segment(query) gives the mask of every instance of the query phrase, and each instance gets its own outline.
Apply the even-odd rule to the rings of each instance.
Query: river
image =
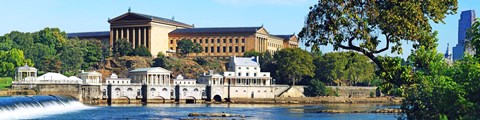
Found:
[[[228,118],[225,119],[268,119],[277,120],[290,119],[294,120],[303,119],[327,120],[336,119],[346,120],[351,119],[365,119],[388,120],[392,120],[397,118],[399,114],[371,113],[313,113],[308,111],[325,110],[338,110],[351,111],[358,110],[362,111],[369,110],[373,110],[383,108],[398,108],[398,105],[384,104],[332,104],[310,105],[284,105],[262,104],[161,104],[139,105],[123,105],[101,106],[89,106],[81,104],[77,101],[45,102],[46,100],[31,102],[35,105],[25,106],[25,100],[23,100],[21,105],[16,105],[16,107],[5,107],[6,104],[13,104],[2,102],[2,98],[0,98],[0,104],[4,106],[0,111],[0,114],[3,119],[43,119],[47,120],[56,119],[96,119],[100,120],[105,119],[164,119],[168,120],[183,119],[192,119],[195,117],[189,117],[188,114],[193,112],[204,113],[223,113],[238,114],[246,117],[243,118],[240,117]],[[34,99],[36,100],[41,99],[36,97]]]

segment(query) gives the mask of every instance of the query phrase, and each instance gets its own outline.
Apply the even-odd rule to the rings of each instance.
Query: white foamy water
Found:
[[[51,101],[53,102],[49,102],[41,104],[21,104],[15,105],[15,108],[0,108],[0,119],[4,120],[17,119],[35,119],[45,117],[51,115],[61,114],[71,112],[88,109],[92,109],[96,107],[87,106],[77,101],[59,102]]]

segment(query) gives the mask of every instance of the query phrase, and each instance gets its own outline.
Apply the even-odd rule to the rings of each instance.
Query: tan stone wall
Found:
[[[176,43],[180,40],[184,39],[188,39],[195,43],[201,44],[203,52],[196,54],[189,54],[189,56],[211,57],[215,57],[226,58],[226,59],[231,56],[243,56],[243,53],[249,50],[253,49],[253,43],[254,45],[253,39],[253,35],[228,35],[222,34],[212,35],[208,35],[204,34],[206,35],[196,35],[174,36],[170,36],[169,39],[168,46],[169,44],[169,49],[176,50],[177,50],[177,45]]]
[[[150,31],[151,33],[150,38],[151,36],[150,42],[151,44],[150,51],[152,55],[152,56],[156,57],[159,51],[166,55],[166,51],[169,50],[169,45],[168,47],[169,42],[168,33],[169,33],[177,28],[173,26],[164,25],[156,23],[152,23],[151,31]]]
[[[271,35],[268,39],[267,50],[271,53],[275,53],[275,52],[284,48],[283,39],[276,37],[272,37]]]

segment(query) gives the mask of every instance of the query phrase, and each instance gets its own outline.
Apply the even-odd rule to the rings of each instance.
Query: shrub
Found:
[[[200,65],[204,65],[208,64],[208,61],[204,58],[199,57],[194,60]]]
[[[152,56],[149,50],[145,46],[142,46],[138,47],[134,50],[133,55],[142,56],[147,57],[151,57]]]
[[[327,89],[325,84],[319,80],[315,79],[311,80],[308,86],[308,89],[310,93],[308,93],[312,96],[324,96],[328,95],[328,89]]]

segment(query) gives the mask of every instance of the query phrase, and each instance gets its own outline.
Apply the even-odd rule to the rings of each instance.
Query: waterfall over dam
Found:
[[[59,96],[15,96],[11,97],[0,97],[0,113],[1,119],[34,119],[39,118],[50,115],[59,114],[87,109],[91,109],[95,107],[87,106],[75,100]]]

